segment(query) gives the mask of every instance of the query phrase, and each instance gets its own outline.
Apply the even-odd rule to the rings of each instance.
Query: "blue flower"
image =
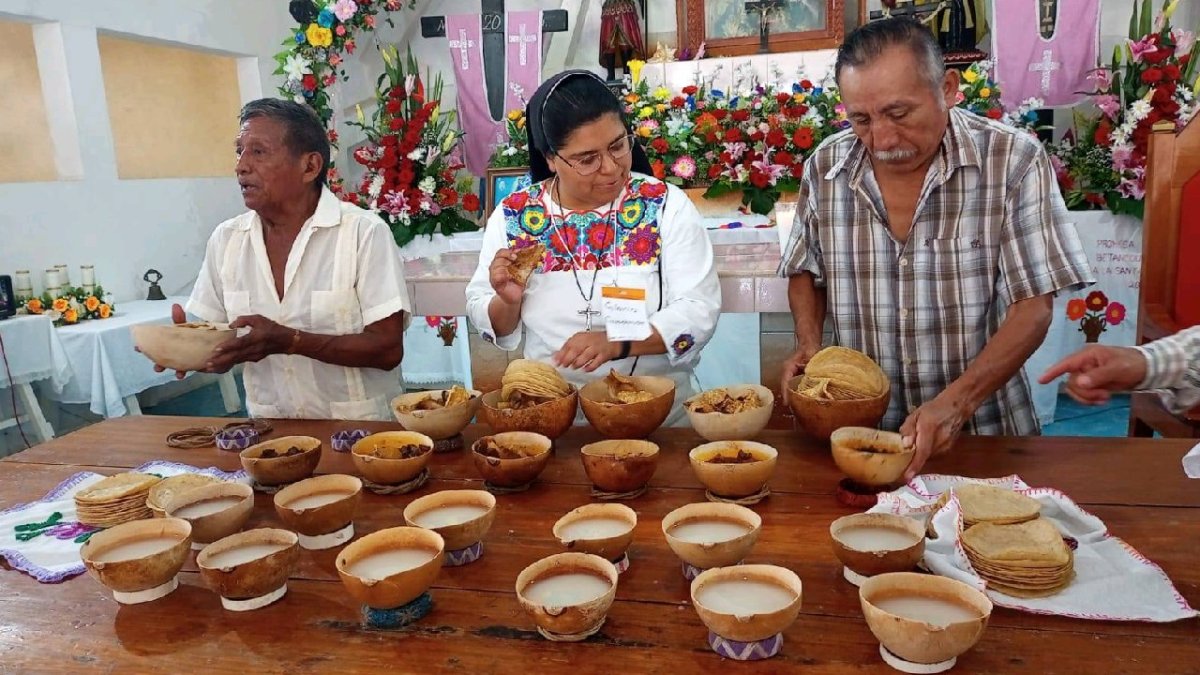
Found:
[[[334,13],[328,8],[322,10],[318,15],[317,20],[318,25],[325,28],[331,28],[335,21]]]
[[[802,93],[803,89],[799,83],[793,83],[792,87],[792,91],[794,94],[797,93]]]
[[[305,33],[303,31],[299,31],[295,34],[294,38],[297,44],[304,44],[306,41]]]
[[[823,88],[821,87],[814,87],[812,91],[813,96],[819,95],[823,92]]]
[[[715,89],[711,89],[709,93],[711,97],[715,99],[719,99],[724,98],[725,94],[722,90],[717,89],[713,88]]]
[[[694,95],[688,95],[686,99],[686,105],[689,110],[695,110],[696,104]]]

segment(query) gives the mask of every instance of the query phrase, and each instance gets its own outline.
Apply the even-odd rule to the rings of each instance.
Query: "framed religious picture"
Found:
[[[484,188],[484,196],[485,220],[500,203],[505,198],[514,191],[527,187],[530,183],[528,175],[529,171],[527,167],[510,167],[496,168],[488,167]]]
[[[837,48],[841,44],[845,29],[845,0],[682,0],[675,0],[680,47],[695,53],[703,42],[707,55],[718,56],[745,55],[759,53],[766,21],[766,40],[769,53]]]

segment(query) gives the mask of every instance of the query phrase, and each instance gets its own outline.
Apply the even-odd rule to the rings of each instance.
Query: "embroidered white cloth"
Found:
[[[73,495],[105,477],[93,472],[81,472],[71,476],[39,500],[10,507],[0,512],[0,554],[13,568],[28,573],[42,583],[57,583],[87,571],[80,557],[80,548],[98,529],[78,522]],[[222,480],[249,483],[249,477],[242,471],[230,473],[214,468],[201,468],[172,462],[154,461],[132,470],[167,477],[189,473],[205,474]]]
[[[931,572],[961,581],[984,591],[996,605],[1029,612],[1095,620],[1169,622],[1200,615],[1179,593],[1159,566],[1147,559],[1123,541],[1109,534],[1103,521],[1080,507],[1062,492],[1051,488],[1031,488],[1017,476],[982,480],[962,477],[930,474],[918,476],[907,485],[893,492],[880,494],[878,504],[869,512],[885,512],[908,516],[923,521],[931,514],[936,539],[927,539],[923,563]],[[1038,500],[1042,505],[1041,515],[1055,525],[1065,537],[1075,540],[1075,578],[1064,590],[1050,597],[1025,599],[986,590],[986,582],[974,573],[960,542],[961,512],[957,499],[952,497],[941,509],[934,510],[938,498],[954,484],[978,482],[1014,490]]]

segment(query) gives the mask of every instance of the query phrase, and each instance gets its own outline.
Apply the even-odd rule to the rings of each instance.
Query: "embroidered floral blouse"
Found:
[[[680,387],[675,400],[682,401],[700,352],[713,334],[720,310],[721,298],[711,244],[700,223],[700,215],[687,196],[675,187],[640,174],[634,174],[624,193],[615,203],[590,212],[562,211],[542,182],[511,194],[496,209],[487,222],[478,267],[467,289],[467,314],[485,340],[505,350],[515,350],[525,334],[524,357],[548,363],[569,337],[586,329],[587,296],[592,298],[591,309],[600,310],[601,289],[607,285],[645,285],[649,320],[667,345],[667,354],[641,357],[636,374],[673,375]],[[508,247],[522,248],[539,242],[547,248],[546,258],[527,284],[519,328],[509,335],[496,336],[487,313],[493,295],[488,269],[498,250]],[[578,386],[607,373],[610,367],[627,374],[634,363],[633,358],[607,363],[594,374],[564,369],[563,376]],[[592,330],[605,330],[605,317],[593,315]],[[659,274],[663,275],[660,309]]]

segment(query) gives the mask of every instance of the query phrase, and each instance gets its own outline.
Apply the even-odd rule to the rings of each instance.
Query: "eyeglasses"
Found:
[[[555,152],[555,155],[582,176],[592,175],[600,170],[603,164],[603,154],[599,152],[592,152],[576,158],[573,162]],[[632,134],[626,134],[610,144],[606,150],[607,154],[616,162],[631,154],[634,140]]]

